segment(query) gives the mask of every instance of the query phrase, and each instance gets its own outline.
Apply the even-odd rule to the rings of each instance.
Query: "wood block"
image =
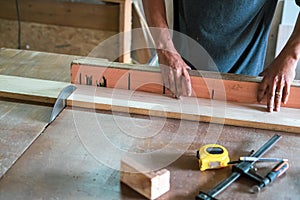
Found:
[[[170,172],[166,169],[162,169],[155,172],[151,171],[141,164],[129,158],[124,158],[121,160],[120,175],[120,181],[127,185],[136,191],[149,199],[155,199],[159,197],[165,193],[170,190]]]

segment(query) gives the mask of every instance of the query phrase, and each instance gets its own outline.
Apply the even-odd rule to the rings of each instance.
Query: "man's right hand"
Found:
[[[169,89],[172,94],[173,97],[178,98],[183,95],[190,96],[191,96],[192,92],[191,85],[191,80],[188,71],[192,69],[186,64],[178,53],[179,52],[163,50],[159,49],[161,50],[157,50],[158,58],[160,66],[163,82],[165,88]]]
[[[175,48],[170,33],[167,22],[165,4],[164,0],[143,0],[143,4],[146,17],[149,27],[155,27],[150,29],[153,39],[155,43],[162,75],[163,83],[166,88],[170,90],[173,96],[178,98],[183,95],[190,96],[192,92],[191,87],[191,80],[187,70],[191,68],[183,61],[183,60]]]

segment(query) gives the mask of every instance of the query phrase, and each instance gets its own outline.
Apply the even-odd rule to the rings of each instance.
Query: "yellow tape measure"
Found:
[[[216,144],[208,144],[206,145],[201,147],[197,152],[197,157],[199,160],[199,166],[201,171],[203,171],[207,169],[215,169],[224,167],[228,166],[228,162],[231,160],[229,158],[227,149],[220,145]]]

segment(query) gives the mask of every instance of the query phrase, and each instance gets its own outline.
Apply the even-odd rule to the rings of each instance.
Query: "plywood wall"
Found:
[[[57,53],[86,56],[100,43],[106,39],[114,35],[117,32],[91,29],[78,28],[63,26],[53,25],[49,25],[37,23],[25,22],[21,22],[21,49],[28,49],[37,51],[41,51]],[[11,20],[0,19],[0,47],[13,48],[18,48],[18,28],[17,21]],[[111,51],[118,51],[112,48]]]

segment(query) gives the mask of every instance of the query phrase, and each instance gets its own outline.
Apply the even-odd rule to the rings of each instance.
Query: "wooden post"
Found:
[[[120,8],[119,9],[119,24],[120,40],[119,39],[120,45],[120,53],[119,62],[128,63],[132,62],[131,61],[131,57],[130,53],[131,47],[131,39],[132,11],[132,0],[103,0],[106,2],[119,3]]]

